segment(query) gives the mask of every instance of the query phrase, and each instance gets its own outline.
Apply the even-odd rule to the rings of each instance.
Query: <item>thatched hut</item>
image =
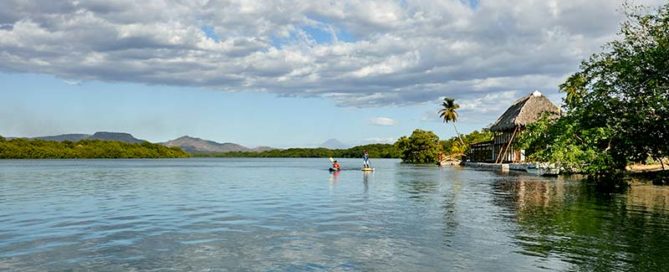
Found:
[[[471,152],[470,157],[472,161],[495,162],[495,163],[510,162],[524,162],[524,151],[514,147],[514,141],[520,132],[525,129],[526,125],[535,122],[546,112],[556,113],[559,117],[560,109],[538,91],[534,92],[518,100],[502,114],[490,128],[495,134],[493,141],[482,143],[478,143],[471,146]]]

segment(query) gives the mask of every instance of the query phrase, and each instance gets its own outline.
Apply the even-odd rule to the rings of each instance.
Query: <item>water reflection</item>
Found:
[[[424,201],[428,201],[438,191],[440,180],[441,182],[440,174],[437,167],[423,166],[402,166],[396,173],[396,177],[395,179],[398,184],[398,188],[407,194],[409,198],[419,202]],[[426,168],[430,169],[432,171],[426,171]]]
[[[627,193],[628,197],[626,198],[628,206],[634,207],[638,210],[644,210],[648,212],[652,212],[667,213],[669,210],[669,187],[663,186],[657,186],[637,181],[628,189]]]
[[[367,194],[369,189],[369,176],[373,174],[372,173],[365,171],[363,171],[363,177],[364,193]]]
[[[667,270],[669,188],[637,184],[623,194],[603,194],[580,182],[568,179],[549,179],[518,174],[475,171],[469,168],[404,165],[395,160],[374,161],[378,171],[363,174],[359,169],[332,173],[323,170],[321,159],[189,159],[184,160],[110,161],[62,161],[16,162],[0,161],[0,270],[21,271],[107,271],[161,271],[165,270],[264,271],[326,270],[379,271],[500,271],[576,270],[595,271],[627,270],[650,271]],[[358,161],[342,161],[348,165]]]
[[[462,182],[459,171],[451,171],[454,169],[450,169],[449,174],[446,178],[450,186],[444,192],[442,204],[444,225],[443,229],[444,237],[444,242],[446,246],[451,246],[452,241],[451,237],[457,233],[457,228],[459,224],[457,218],[457,210],[458,197],[462,188]],[[442,167],[442,172],[444,171]]]
[[[330,188],[331,190],[335,188],[339,180],[340,171],[332,171],[329,178]]]
[[[574,269],[589,271],[635,270],[646,271],[660,271],[669,267],[669,253],[668,210],[669,190],[650,185],[641,185],[633,186],[624,194],[601,194],[594,187],[583,182],[560,178],[549,180],[520,175],[502,179],[492,185],[495,192],[495,202],[512,212],[512,219],[518,223],[518,230],[515,236],[517,244],[522,247],[521,253],[567,264]]]

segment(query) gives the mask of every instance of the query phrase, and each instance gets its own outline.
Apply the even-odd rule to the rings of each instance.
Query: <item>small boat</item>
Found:
[[[449,160],[438,161],[437,164],[439,166],[452,166],[459,165],[460,163],[459,161]]]
[[[374,168],[369,167],[365,167],[361,169],[361,171],[368,172],[374,171]]]
[[[550,165],[531,164],[526,167],[526,171],[529,173],[541,176],[555,176],[559,175],[559,168],[555,167],[551,167]]]
[[[341,171],[341,168],[329,168],[330,173],[331,172],[334,172]]]

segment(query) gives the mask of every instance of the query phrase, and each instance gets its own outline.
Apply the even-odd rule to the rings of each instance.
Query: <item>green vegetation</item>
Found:
[[[629,12],[627,21],[623,24],[620,33],[622,38],[608,44],[604,52],[593,55],[582,63],[580,71],[572,75],[560,87],[561,91],[566,93],[563,117],[557,119],[545,118],[535,124],[529,125],[521,137],[521,142],[528,151],[529,159],[552,162],[573,170],[582,171],[595,178],[622,176],[627,163],[645,161],[650,157],[658,161],[669,155],[669,76],[669,3],[650,14],[641,14],[637,11]]]
[[[60,142],[39,140],[23,139],[16,139],[6,140],[0,136],[0,159],[61,159],[106,158],[182,158],[190,156],[179,148],[171,148],[156,144],[146,142],[137,144],[132,144],[115,141],[85,140],[74,142],[66,141]]]
[[[371,144],[367,145],[358,146],[343,150],[339,150],[336,157],[345,158],[357,158],[361,157],[365,150],[368,151],[370,158],[400,158],[400,152],[394,145],[390,144]]]
[[[400,158],[400,151],[394,145],[388,144],[370,144],[366,145],[358,146],[347,149],[308,148],[299,148],[279,149],[260,152],[236,152],[214,153],[208,153],[192,154],[197,157],[249,157],[272,158],[280,157],[291,158],[325,158],[329,157],[342,158],[358,158],[362,157],[364,151],[367,150],[371,158]]]
[[[467,153],[471,144],[473,144],[492,140],[494,136],[492,132],[486,129],[482,129],[480,132],[476,130],[468,134],[464,135],[464,137],[453,137],[443,141],[441,143],[444,154],[452,158],[455,158],[462,155]]]
[[[442,147],[439,141],[439,138],[434,132],[417,129],[413,131],[412,135],[408,137],[403,136],[394,144],[401,153],[401,158],[403,162],[420,164],[425,163],[433,163],[437,161],[439,155],[442,151]]]
[[[486,129],[484,129],[480,132],[478,131],[474,131],[468,134],[463,137],[459,132],[455,124],[458,118],[458,114],[456,110],[460,108],[459,104],[455,103],[453,98],[446,97],[442,103],[442,107],[438,112],[439,116],[443,121],[445,123],[452,123],[452,124],[457,136],[443,141],[441,141],[442,150],[444,154],[451,159],[454,159],[467,153],[471,144],[493,140],[493,133]]]
[[[474,131],[463,136],[450,138],[446,140],[440,141],[437,135],[434,132],[417,129],[408,137],[402,137],[394,144],[401,155],[399,156],[405,163],[434,163],[438,161],[440,153],[444,154],[447,158],[456,159],[467,152],[471,144],[493,140],[493,133],[488,130]]]

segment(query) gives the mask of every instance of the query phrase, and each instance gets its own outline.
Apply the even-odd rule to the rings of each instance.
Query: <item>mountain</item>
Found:
[[[69,141],[74,142],[82,140],[87,138],[91,136],[92,135],[84,134],[61,134],[63,135],[50,136],[36,137],[33,139],[37,139],[49,141],[55,141],[59,142],[64,141]]]
[[[184,136],[161,144],[170,147],[179,147],[183,150],[189,153],[219,153],[230,152],[243,151],[247,152],[250,151],[254,151],[258,152],[267,147],[260,147],[255,149],[251,149],[238,144],[230,143],[218,143],[213,141],[187,136]]]
[[[260,152],[274,150],[274,148],[265,146],[261,146],[254,148],[250,148],[234,143],[221,143],[188,136],[184,136],[173,140],[159,144],[169,147],[179,147],[186,152],[191,153],[214,153],[237,152]],[[130,133],[112,132],[96,132],[92,135],[86,134],[66,134],[51,136],[36,137],[32,139],[39,139],[49,141],[55,141],[59,142],[66,141],[70,141],[74,142],[82,140],[91,140],[118,141],[128,143],[142,143],[147,141],[135,138]]]
[[[253,148],[252,151],[257,152],[261,152],[274,150],[276,149],[271,147],[265,146],[258,146],[260,147]]]
[[[86,139],[89,139],[94,140],[117,141],[128,143],[142,143],[147,141],[139,139],[133,137],[132,135],[127,133],[111,132],[96,132],[91,136]]]
[[[349,146],[341,142],[336,139],[329,139],[320,145],[320,147],[322,147],[330,149],[345,149],[349,147]]]
[[[66,134],[51,136],[36,137],[33,139],[38,139],[50,141],[55,141],[59,142],[64,141],[70,141],[74,142],[82,140],[95,140],[114,141],[118,141],[128,143],[142,143],[147,141],[135,138],[130,134],[126,133],[112,132],[96,132],[92,135],[84,134]]]

